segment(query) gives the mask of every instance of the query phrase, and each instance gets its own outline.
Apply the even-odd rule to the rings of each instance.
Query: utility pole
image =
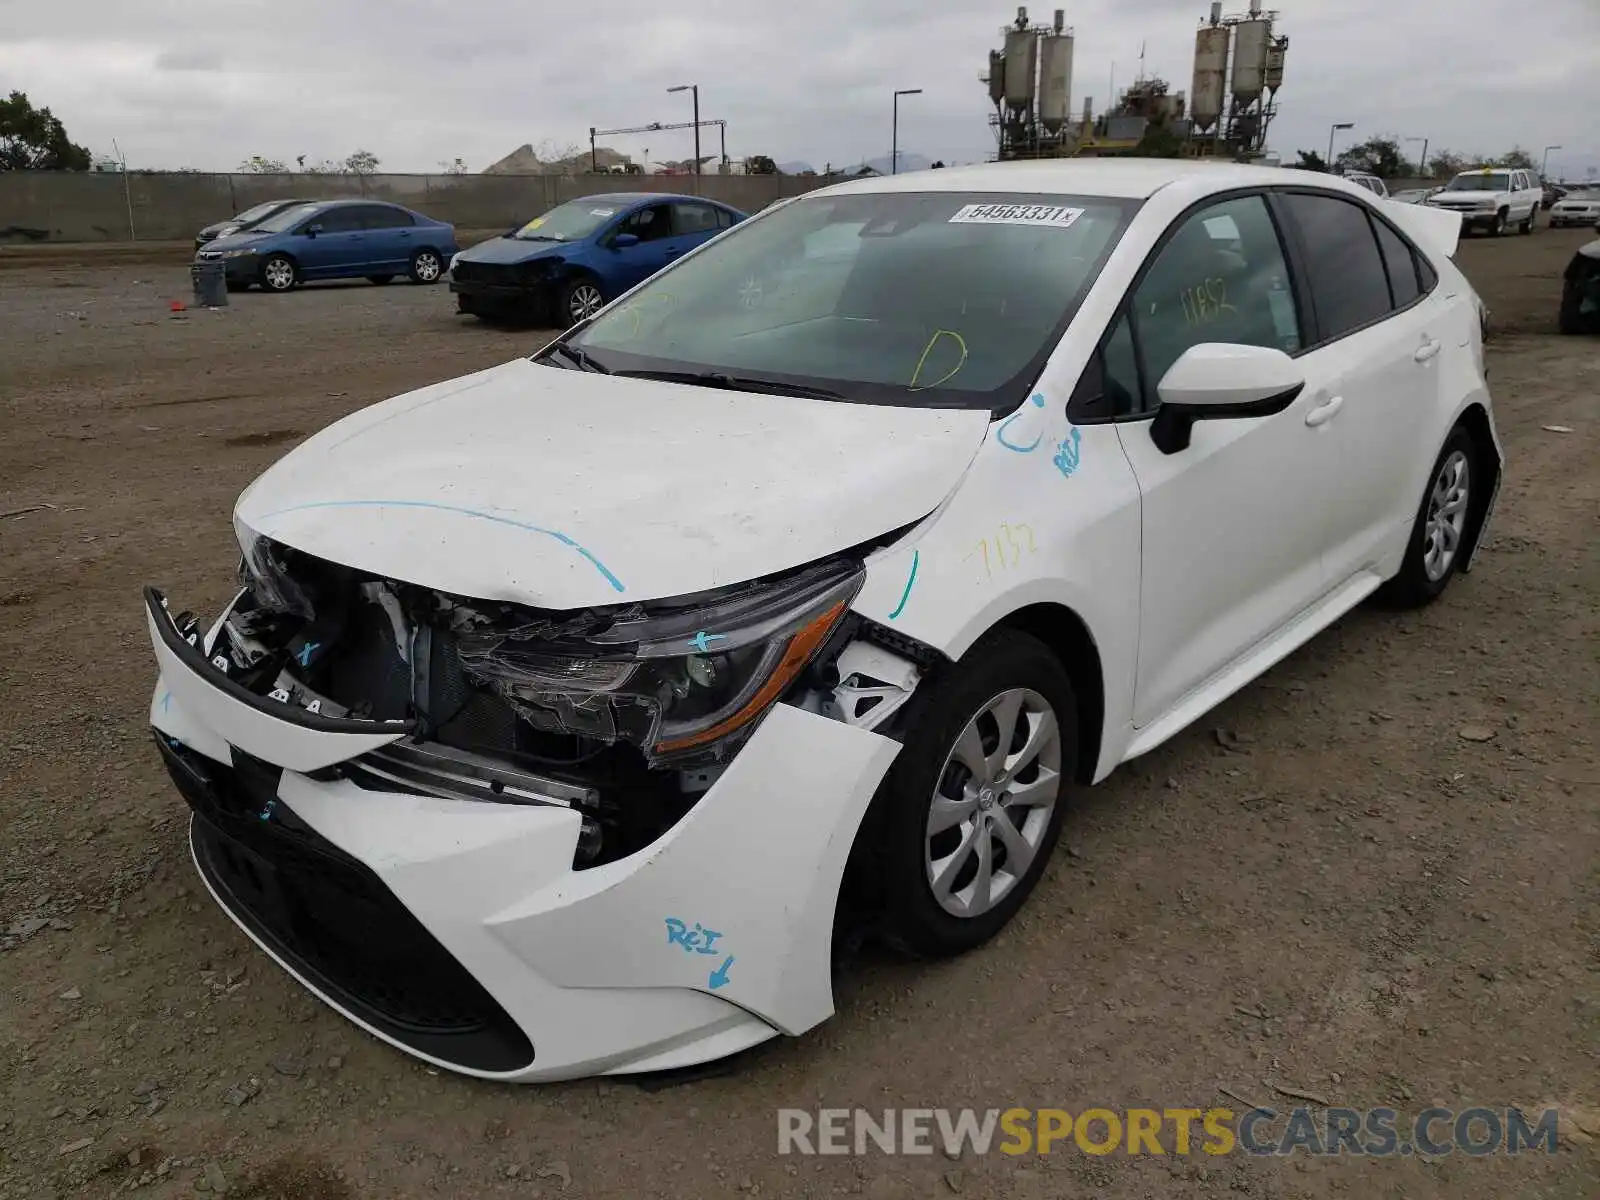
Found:
[[[1336,131],[1354,129],[1354,123],[1347,122],[1331,124],[1326,161],[1327,169],[1331,174],[1334,170],[1333,155],[1334,136]]]
[[[898,170],[898,101],[900,96],[921,94],[922,88],[896,90],[893,95],[892,137],[891,158],[891,174],[897,174]]]
[[[678,93],[687,90],[692,94],[694,132],[694,174],[698,176],[701,172],[700,126],[698,99],[698,84],[672,86],[666,90],[670,93]]]

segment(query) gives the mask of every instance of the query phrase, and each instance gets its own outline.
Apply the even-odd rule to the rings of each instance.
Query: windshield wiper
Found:
[[[629,377],[767,394],[831,400],[841,400],[845,398],[841,393],[822,388],[729,374],[715,371],[699,372],[655,370],[623,370],[614,373],[620,377]]]
[[[560,354],[575,363],[580,369],[597,373],[612,374],[611,370],[602,364],[589,353],[581,348],[557,341],[545,351],[545,355]]]

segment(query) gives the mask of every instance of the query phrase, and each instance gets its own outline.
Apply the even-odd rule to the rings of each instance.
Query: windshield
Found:
[[[569,242],[583,240],[622,211],[623,205],[596,198],[567,202],[531,220],[510,235],[516,240]]]
[[[1456,176],[1447,186],[1447,191],[1483,191],[1504,192],[1510,190],[1510,177],[1505,172],[1495,174],[1464,174]]]
[[[302,204],[287,209],[263,221],[252,229],[251,233],[283,233],[291,229],[294,225],[315,213],[318,206],[311,204]]]
[[[267,215],[285,202],[282,201],[268,201],[252,207],[234,217],[232,222],[241,224],[256,220]]]
[[[854,402],[1001,409],[1020,404],[1139,203],[1103,197],[890,192],[804,197],[737,226],[673,269],[653,279],[575,334],[568,342],[601,368],[619,373],[726,376],[812,390]]]

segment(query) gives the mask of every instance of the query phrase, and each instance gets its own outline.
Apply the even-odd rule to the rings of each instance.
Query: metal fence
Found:
[[[776,199],[800,194],[832,181],[819,177],[778,176],[498,175],[359,175],[34,172],[0,172],[0,243],[182,240],[192,238],[199,229],[271,198],[369,198],[394,201],[465,229],[499,229],[532,218],[567,200],[604,192],[668,191],[706,195],[752,213]]]

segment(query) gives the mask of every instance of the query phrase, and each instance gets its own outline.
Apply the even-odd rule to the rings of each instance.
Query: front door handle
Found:
[[[1330,420],[1341,409],[1343,402],[1343,396],[1333,396],[1325,399],[1308,413],[1305,418],[1305,425],[1312,427],[1320,426]]]
[[[1418,363],[1426,363],[1436,356],[1442,348],[1442,342],[1430,339],[1425,341],[1414,353],[1414,360]]]

